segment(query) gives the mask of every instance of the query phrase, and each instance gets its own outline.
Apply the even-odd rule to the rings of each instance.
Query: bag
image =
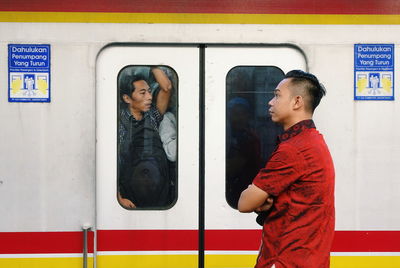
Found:
[[[120,191],[122,196],[130,200],[139,208],[143,207],[147,208],[152,207],[156,208],[168,206],[170,202],[169,194],[170,190],[170,183],[168,162],[158,131],[153,128],[148,120],[144,120],[144,122],[136,127],[132,134],[133,136],[126,156],[120,168]]]

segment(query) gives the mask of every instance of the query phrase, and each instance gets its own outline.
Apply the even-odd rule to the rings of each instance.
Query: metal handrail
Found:
[[[91,229],[91,227],[85,226],[82,227],[83,233],[83,268],[87,268],[88,258],[88,231],[92,230]]]

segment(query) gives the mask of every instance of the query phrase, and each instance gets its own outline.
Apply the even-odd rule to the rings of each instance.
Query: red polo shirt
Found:
[[[330,251],[334,233],[335,214],[334,207],[334,165],[328,148],[322,136],[316,129],[312,120],[306,120],[298,123],[283,133],[280,137],[280,143],[268,162],[265,168],[260,170],[253,183],[258,187],[274,197],[274,204],[271,212],[264,222],[262,244],[255,268],[268,268],[275,264],[276,268],[286,267],[291,268],[297,267],[306,268],[329,268]]]

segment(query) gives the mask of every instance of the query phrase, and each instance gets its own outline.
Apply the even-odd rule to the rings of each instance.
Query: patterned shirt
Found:
[[[153,106],[151,106],[150,110],[144,113],[142,120],[136,120],[132,115],[127,107],[122,107],[120,113],[119,136],[119,148],[121,157],[120,162],[124,162],[124,154],[129,154],[129,147],[132,143],[135,135],[135,130],[137,129],[147,121],[149,121],[154,131],[158,131],[158,128],[163,118],[163,115],[161,115],[157,108]]]
[[[151,127],[154,131],[158,131],[158,128],[163,117],[155,106],[151,106],[150,110],[144,113],[142,120],[136,120],[132,115],[128,108],[126,107],[121,108],[120,116],[119,131],[119,164],[121,168],[124,165],[130,153],[129,149],[131,145],[136,134],[136,131],[146,123],[144,122],[149,122]]]
[[[329,268],[330,251],[333,238],[335,217],[334,204],[334,166],[329,150],[322,136],[316,129],[312,120],[306,120],[298,123],[287,130],[280,137],[280,143],[268,162],[265,168],[261,170],[252,183],[274,197],[274,204],[271,212],[264,222],[262,244],[255,268],[268,268],[275,264],[276,268],[288,267],[315,268]]]

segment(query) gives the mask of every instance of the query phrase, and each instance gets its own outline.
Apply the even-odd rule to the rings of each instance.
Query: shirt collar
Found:
[[[143,115],[142,119],[140,120],[136,120],[134,116],[131,113],[128,107],[123,107],[121,112],[122,116],[125,120],[132,120],[134,122],[139,122],[143,120],[144,118],[148,116],[148,112],[144,112]]]
[[[279,141],[282,142],[287,140],[299,134],[304,130],[306,129],[315,128],[315,124],[314,124],[313,120],[309,119],[310,120],[304,120],[297,123],[288,129],[278,137]]]
[[[131,114],[128,108],[127,107],[123,107],[121,110],[121,115],[122,115],[124,119],[129,120],[129,119],[131,116],[134,120],[134,118]]]

